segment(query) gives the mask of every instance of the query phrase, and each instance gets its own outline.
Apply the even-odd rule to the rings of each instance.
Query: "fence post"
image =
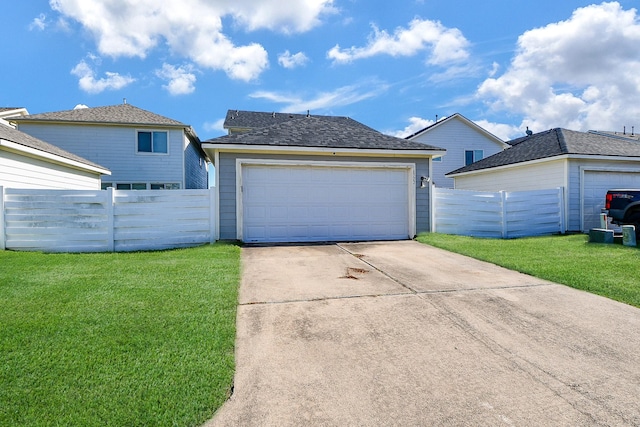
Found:
[[[503,239],[508,237],[507,214],[507,191],[500,191],[501,199],[501,236]]]
[[[209,187],[209,215],[210,225],[209,229],[210,235],[210,244],[215,243],[216,239],[217,220],[216,215],[216,196],[215,187]]]
[[[109,186],[106,190],[106,196],[105,205],[107,217],[107,231],[108,235],[107,240],[107,251],[111,252],[115,252],[115,235],[114,202],[115,204],[114,195],[114,188]]]
[[[0,186],[0,250],[6,250],[5,224],[5,190],[3,186]]]

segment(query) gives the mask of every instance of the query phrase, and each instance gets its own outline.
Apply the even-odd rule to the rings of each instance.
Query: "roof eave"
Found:
[[[11,117],[11,118],[4,119],[14,124],[28,123],[33,124],[43,123],[52,124],[75,125],[89,125],[112,126],[144,127],[167,128],[179,128],[186,129],[191,126],[184,124],[171,124],[149,123],[118,122],[92,121],[65,120],[53,119],[31,119],[24,117]]]
[[[441,156],[447,153],[445,150],[410,150],[388,149],[362,148],[311,147],[297,146],[254,145],[224,144],[213,144],[204,142],[202,146],[205,151],[210,150],[214,152],[231,152],[246,153],[250,152],[266,154],[272,153],[277,154],[335,155],[345,156],[350,155],[356,156],[379,157],[423,157],[427,158]]]
[[[513,163],[491,167],[456,173],[450,172],[444,175],[451,178],[462,176],[466,176],[485,172],[508,169],[536,164],[551,161],[562,160],[564,159],[575,158],[570,155],[566,154],[557,155],[531,160]]]

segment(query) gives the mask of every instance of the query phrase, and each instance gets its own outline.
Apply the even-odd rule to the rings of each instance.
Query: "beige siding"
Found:
[[[8,188],[39,189],[84,189],[99,190],[101,184],[100,175],[45,161],[25,156],[9,151],[0,150],[0,186]]]
[[[457,177],[455,179],[455,189],[461,189],[483,191],[517,191],[538,190],[562,187],[566,187],[565,177],[566,161],[565,159],[534,163],[527,165],[522,165],[500,169],[492,169],[485,171]]]

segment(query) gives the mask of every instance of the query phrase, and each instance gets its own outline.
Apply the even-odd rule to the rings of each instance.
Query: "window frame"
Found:
[[[464,160],[465,166],[467,166],[478,161],[483,159],[484,157],[484,150],[478,150],[472,149],[470,150],[465,150],[464,153]],[[468,162],[468,153],[471,153],[471,162]]]
[[[150,155],[155,156],[170,155],[170,133],[168,130],[148,129],[136,129],[135,144],[135,153],[141,155]],[[154,151],[154,134],[158,134],[162,133],[166,135],[166,152],[162,151]],[[151,138],[150,145],[151,143],[151,151],[140,151],[140,144],[139,135],[142,133],[150,134]]]

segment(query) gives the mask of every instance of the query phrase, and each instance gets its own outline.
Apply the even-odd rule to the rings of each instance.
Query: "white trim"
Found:
[[[219,152],[214,152],[215,184],[215,207],[216,211],[215,213],[217,224],[215,228],[216,235],[215,236],[216,241],[220,239],[220,186],[219,182],[220,176],[220,163]]]
[[[408,209],[409,215],[408,222],[408,238],[413,238],[416,234],[416,172],[415,164],[411,163],[362,162],[324,161],[315,161],[256,159],[248,159],[236,158],[236,239],[243,242],[243,193],[242,170],[242,165],[263,166],[300,166],[323,167],[337,167],[367,169],[369,168],[382,169],[407,169],[408,173]]]
[[[183,132],[182,136],[183,140],[183,145],[181,151],[182,163],[181,167],[182,171],[182,183],[181,187],[182,189],[186,189],[186,171],[187,167],[186,162],[186,151],[188,147],[189,146],[184,143],[188,143],[188,139],[187,135]],[[201,161],[200,163],[200,169],[201,167]],[[208,175],[207,178],[208,180]]]
[[[630,162],[640,162],[640,157],[628,157],[599,155],[589,155],[563,154],[554,156],[538,159],[493,167],[489,167],[477,170],[452,174],[447,174],[448,177],[453,178],[455,177],[482,173],[511,168],[526,166],[534,164],[565,159],[572,160],[583,160],[606,161],[612,161],[621,162],[625,161]]]
[[[345,156],[384,157],[425,157],[442,156],[446,154],[446,150],[435,150],[431,151],[419,150],[367,149],[312,147],[288,146],[273,146],[253,145],[241,146],[234,144],[210,144],[202,143],[203,150],[214,150],[214,152],[242,153],[279,154],[309,154]]]
[[[69,166],[73,168],[105,175],[111,175],[111,171],[107,169],[88,165],[75,160],[70,159],[51,153],[46,152],[9,141],[10,140],[0,139],[0,148],[3,147],[7,149],[27,156],[41,159],[53,163]]]
[[[617,173],[635,173],[640,174],[640,169],[620,168],[601,167],[591,166],[580,166],[579,170],[580,172],[580,230],[584,232],[584,211],[584,196],[585,172],[610,172]]]
[[[556,156],[539,159],[523,162],[515,163],[511,164],[492,167],[471,171],[458,173],[454,174],[447,174],[447,176],[451,178],[476,174],[485,173],[490,173],[494,171],[498,171],[508,169],[533,165],[546,162],[562,160],[571,158],[570,156],[565,154],[565,155]]]

